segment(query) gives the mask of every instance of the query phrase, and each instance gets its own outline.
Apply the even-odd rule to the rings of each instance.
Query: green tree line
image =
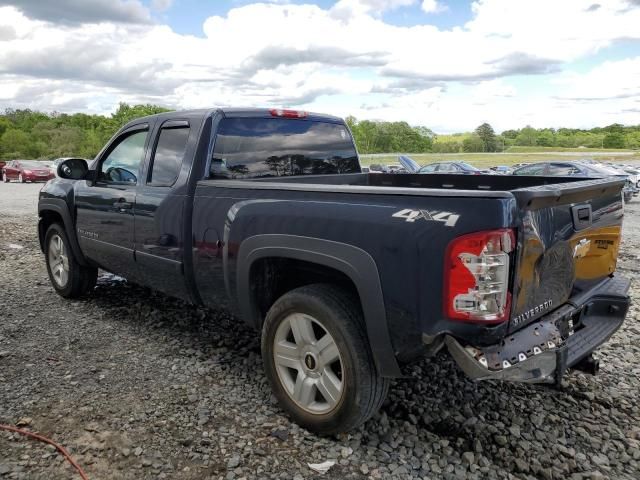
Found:
[[[438,153],[483,152],[501,152],[513,147],[532,148],[563,148],[640,149],[640,125],[632,126],[617,124],[590,129],[548,128],[537,129],[530,126],[519,129],[504,130],[499,136],[488,123],[480,125],[474,132],[437,136],[433,139],[432,151]]]
[[[528,148],[550,147],[563,148],[621,148],[640,149],[640,126],[625,126],[618,124],[590,129],[545,128],[537,129],[529,126],[519,129],[510,129],[497,134],[489,123],[484,123],[473,131],[448,135],[438,135],[425,126],[412,126],[405,122],[394,122],[359,120],[353,117],[347,117],[346,121],[351,130],[360,153],[422,153],[501,152],[513,147]],[[46,113],[36,111],[7,109],[0,117],[0,159],[50,159],[67,156],[93,158],[114,133],[123,125],[132,119],[169,110],[153,105],[129,105],[122,102],[116,111],[110,116],[84,114]]]
[[[45,113],[36,111],[7,109],[0,117],[0,159],[51,159],[68,156],[77,156],[92,159],[117,130],[132,119],[169,110],[153,105],[138,105],[132,106],[121,103],[115,113],[108,117],[100,115],[52,113]]]

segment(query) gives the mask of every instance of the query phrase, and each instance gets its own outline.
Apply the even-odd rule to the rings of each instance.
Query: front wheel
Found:
[[[45,238],[45,253],[47,270],[51,284],[59,295],[66,298],[76,298],[92,290],[96,283],[98,273],[96,268],[82,266],[77,261],[70,247],[69,241],[63,226],[57,223],[53,223],[48,229]]]
[[[23,177],[22,174],[19,174],[18,181],[21,183],[26,183],[26,181]]]
[[[9,183],[10,180],[9,179],[6,174],[6,172],[3,172],[2,177],[4,183]]]
[[[316,284],[292,290],[276,301],[267,314],[262,333],[262,354],[266,373],[276,397],[281,405],[298,424],[312,431],[322,434],[332,434],[347,431],[363,423],[379,409],[387,394],[389,380],[378,376],[364,329],[362,314],[354,298],[332,285]]]

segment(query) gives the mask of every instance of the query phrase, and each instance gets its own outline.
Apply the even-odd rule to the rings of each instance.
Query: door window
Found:
[[[148,131],[138,131],[122,138],[101,163],[98,178],[99,181],[113,184],[136,184],[137,182],[139,167],[144,155],[146,138],[147,138]]]
[[[189,127],[170,127],[161,129],[157,145],[152,162],[151,171],[149,177],[149,184],[157,186],[171,186],[176,180],[181,167],[186,148],[189,135]]]

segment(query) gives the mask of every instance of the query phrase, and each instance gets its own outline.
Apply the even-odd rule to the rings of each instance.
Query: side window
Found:
[[[145,130],[136,132],[124,137],[111,151],[101,163],[98,175],[98,180],[102,182],[120,184],[136,184],[140,164],[144,155],[144,149],[148,131]]]
[[[179,127],[163,127],[160,131],[158,142],[153,157],[149,176],[148,180],[150,185],[163,186],[171,186],[176,180],[180,170],[185,152],[189,135],[189,126],[181,126]]]
[[[420,172],[426,173],[430,173],[436,171],[436,170],[439,165],[437,164],[433,165],[429,165],[425,166],[420,169]]]
[[[546,164],[544,163],[537,163],[539,164],[534,164],[523,167],[514,171],[512,175],[544,175],[545,168]]]
[[[574,166],[570,164],[556,163],[552,163],[549,167],[549,175],[554,176],[569,176],[576,175],[580,174],[580,170]]]
[[[440,172],[444,173],[448,172],[453,171],[456,169],[450,164],[440,164],[438,168],[437,167],[437,172],[440,173]]]

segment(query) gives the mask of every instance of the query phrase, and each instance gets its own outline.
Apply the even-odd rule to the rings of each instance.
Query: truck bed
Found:
[[[441,189],[466,190],[501,191],[509,191],[536,186],[577,182],[586,180],[585,178],[573,177],[512,176],[502,175],[468,175],[446,174],[390,174],[368,173],[358,173],[354,174],[315,175],[280,177],[268,177],[258,178],[242,181],[277,183],[291,183],[366,186]]]
[[[353,228],[380,240],[379,227],[384,224],[386,234],[390,235],[389,249],[400,248],[402,237],[391,233],[400,226],[382,219],[379,213],[363,214],[367,209],[384,208],[396,210],[381,215],[401,218],[405,212],[453,213],[459,219],[452,230],[434,230],[433,224],[418,226],[408,232],[417,245],[429,244],[430,251],[445,251],[449,241],[457,235],[482,230],[484,224],[516,229],[518,247],[514,257],[512,304],[510,331],[521,328],[553,306],[561,305],[572,295],[591,288],[614,271],[624,208],[621,193],[624,180],[562,177],[434,174],[385,174],[357,173],[349,174],[271,177],[242,180],[206,180],[198,182],[196,197],[222,195],[218,190],[237,190],[223,194],[236,200],[257,198],[278,201],[279,211],[284,212],[288,201],[295,201],[288,207],[294,209],[287,218],[291,220],[306,207],[311,209],[308,215],[316,217],[317,236],[332,236],[331,240],[339,240],[346,229]],[[325,223],[331,221],[335,225],[340,214],[349,218],[344,226],[335,230]],[[329,199],[331,204],[330,211],[323,216],[317,213],[324,207],[312,206],[320,200],[324,206]],[[369,246],[363,241],[359,247],[377,254],[375,245]],[[425,243],[419,233],[423,227],[430,241]],[[278,212],[274,210],[260,216],[265,220]],[[297,222],[289,221],[287,227],[290,231]],[[308,225],[297,234],[309,233]],[[442,278],[439,266],[434,278]],[[358,214],[354,215],[351,206],[357,206]],[[430,286],[431,290],[439,288],[438,284]],[[578,256],[581,247],[585,252]],[[196,203],[209,201],[204,198]]]
[[[383,174],[357,173],[355,174],[315,175],[280,177],[269,177],[239,180],[204,180],[199,183],[207,185],[213,184],[230,188],[254,188],[274,190],[297,190],[323,192],[384,194],[403,195],[498,198],[515,198],[520,208],[538,208],[558,203],[574,203],[587,200],[594,195],[594,190],[598,191],[598,196],[605,196],[620,189],[625,180],[612,179],[573,177],[510,176],[492,175],[418,174]],[[256,184],[265,184],[259,188]]]

